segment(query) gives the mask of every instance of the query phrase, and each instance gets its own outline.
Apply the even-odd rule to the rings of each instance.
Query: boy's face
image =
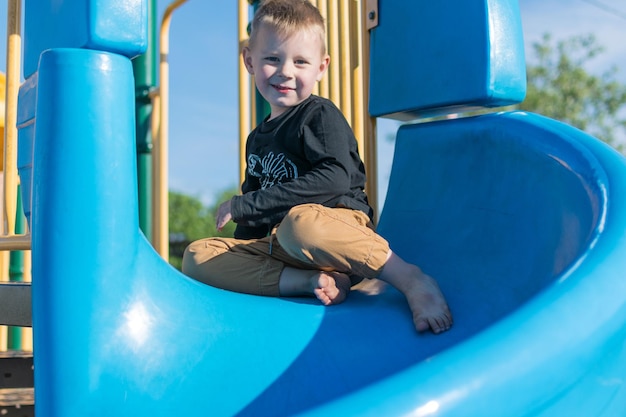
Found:
[[[244,48],[243,53],[244,62],[249,73],[254,75],[256,86],[260,93],[271,106],[271,120],[283,113],[289,108],[299,104],[311,95],[316,82],[321,80],[327,68],[330,57],[322,55],[322,42],[318,34],[310,30],[299,30],[288,36],[280,37],[267,25],[261,25],[258,29],[254,49]]]

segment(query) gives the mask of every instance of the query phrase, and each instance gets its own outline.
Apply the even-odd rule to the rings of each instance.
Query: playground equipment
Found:
[[[0,209],[2,213],[2,228],[0,232],[0,308],[0,324],[8,324],[18,326],[31,326],[31,317],[30,286],[19,281],[30,281],[30,253],[22,250],[30,248],[30,236],[24,233],[24,222],[19,197],[19,183],[17,173],[17,131],[16,127],[17,107],[17,95],[20,78],[20,59],[11,59],[19,56],[21,49],[21,25],[20,3],[11,3],[7,9],[7,74],[0,73],[0,100],[1,106],[0,127],[1,147],[0,166],[1,188]],[[26,417],[33,409],[32,334],[30,327],[0,326],[0,414],[11,416],[20,411]]]
[[[60,8],[42,0],[26,14],[25,82],[20,90],[20,151],[33,149],[30,212],[33,258],[33,318],[37,416],[49,416],[284,415],[547,416],[622,416],[626,410],[624,333],[626,328],[626,283],[623,279],[626,219],[626,160],[603,143],[573,128],[537,115],[514,112],[404,126],[399,130],[390,186],[378,229],[398,253],[437,277],[455,315],[455,327],[442,335],[415,334],[406,303],[398,292],[373,280],[351,294],[347,302],[327,309],[310,300],[267,298],[227,292],[188,279],[166,264],[139,231],[137,201],[132,57],[145,47],[145,2],[67,0]],[[372,30],[371,114],[435,114],[520,101],[524,92],[524,65],[517,3],[512,0],[459,1],[455,3],[388,1],[379,3],[379,26]],[[65,24],[90,15],[84,26]],[[418,30],[429,36],[396,36]],[[58,30],[46,32],[43,20]],[[72,248],[72,262],[67,262],[67,248]],[[67,218],[80,228],[67,228]],[[30,178],[26,163],[22,178]]]

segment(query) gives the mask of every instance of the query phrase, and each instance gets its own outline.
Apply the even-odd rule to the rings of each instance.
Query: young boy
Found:
[[[246,147],[247,168],[241,194],[219,206],[216,220],[218,229],[233,219],[237,224],[234,238],[209,238],[194,242],[186,249],[183,260],[183,272],[197,280],[221,288],[244,293],[273,296],[315,296],[325,305],[338,304],[345,300],[353,284],[365,278],[377,278],[391,284],[404,294],[412,311],[415,328],[421,332],[429,329],[438,334],[452,326],[451,314],[436,282],[414,265],[408,264],[390,250],[387,241],[375,233],[371,219],[372,212],[364,192],[365,172],[353,133],[340,111],[328,100],[312,95],[315,83],[321,80],[329,64],[325,46],[324,21],[318,10],[306,0],[265,0],[260,6],[253,20],[249,44],[242,52],[247,71],[254,76],[257,89],[270,105],[271,114],[249,134]]]

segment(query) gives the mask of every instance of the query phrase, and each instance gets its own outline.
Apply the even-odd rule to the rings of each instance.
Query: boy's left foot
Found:
[[[312,277],[313,294],[326,306],[338,304],[342,302],[346,299],[351,287],[351,282],[349,277],[345,274],[337,272],[327,272],[321,271]]]
[[[412,312],[415,327],[420,333],[430,329],[437,334],[449,330],[453,322],[452,316],[442,293],[437,284],[433,278],[423,273],[416,268],[418,272],[409,283],[404,290],[404,294],[407,299],[410,308]]]

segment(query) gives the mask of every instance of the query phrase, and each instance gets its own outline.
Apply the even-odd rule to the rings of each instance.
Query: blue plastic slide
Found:
[[[619,417],[626,411],[624,380],[626,365],[626,159],[599,141],[562,123],[529,113],[505,113],[405,126],[399,131],[388,194],[378,229],[402,257],[418,264],[439,281],[456,319],[453,329],[441,335],[416,334],[403,295],[376,281],[367,282],[341,305],[325,307],[310,299],[251,296],[215,289],[185,277],[162,260],[138,230],[133,74],[130,60],[123,54],[76,46],[46,49],[22,88],[20,99],[20,146],[23,181],[31,176],[29,162],[32,158],[33,315],[36,412],[38,417],[136,416],[452,416]],[[409,103],[394,111],[421,112],[421,106]],[[436,108],[455,105],[445,100],[425,107]]]

